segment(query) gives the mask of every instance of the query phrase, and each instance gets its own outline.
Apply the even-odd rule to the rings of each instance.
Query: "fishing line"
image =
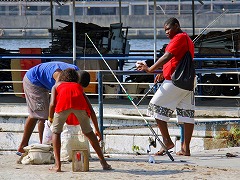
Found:
[[[200,39],[205,31],[216,22],[217,22],[217,20],[221,18],[227,11],[228,13],[228,10],[224,10],[220,15],[207,26],[206,26],[196,38],[195,37],[193,41],[194,43],[194,44]]]
[[[232,30],[231,30],[232,44],[232,48],[233,46],[232,50],[234,53],[234,57],[236,57],[238,50],[238,42],[235,46],[234,35]],[[237,78],[237,84],[239,81],[239,74],[238,76],[239,72],[238,71],[238,74],[236,74]],[[236,99],[238,108],[239,110],[239,104],[240,104],[238,99]],[[237,66],[238,68],[237,63],[238,65],[237,60],[235,60],[235,65],[237,69]],[[239,37],[238,34],[237,37]]]
[[[86,32],[85,34],[96,50],[108,68],[120,86],[124,92],[127,96],[127,97],[131,102],[138,112],[139,114],[145,122],[148,127],[152,133],[158,141],[166,153],[173,162],[174,160],[174,159],[166,147],[160,139],[149,123],[146,119],[142,114],[135,103],[134,102],[132,97],[128,94],[126,90],[121,83],[113,71],[104,58],[95,45],[91,39]]]
[[[25,1],[25,5],[23,5],[24,9],[24,15],[26,22],[25,27],[24,25],[23,30],[25,30],[28,25],[28,21],[29,23],[28,18],[26,14],[27,14],[28,5],[26,0]],[[21,7],[22,9],[22,6]]]

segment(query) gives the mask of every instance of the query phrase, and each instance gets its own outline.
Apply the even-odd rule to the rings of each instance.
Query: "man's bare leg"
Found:
[[[38,122],[38,128],[40,143],[42,144],[43,135],[44,127],[45,119],[40,119]]]
[[[23,148],[28,145],[29,140],[36,125],[37,121],[37,119],[32,118],[28,117],[25,124],[24,129],[22,140],[18,148],[18,152],[24,153],[24,152]]]
[[[161,132],[163,138],[163,142],[168,150],[173,148],[174,146],[174,144],[171,139],[168,131],[168,127],[167,122],[160,120],[158,120],[156,119],[157,124]],[[164,155],[165,151],[162,147],[155,155]]]
[[[191,140],[194,127],[194,124],[188,123],[184,123],[184,141],[183,143],[180,151],[176,153],[178,155],[189,156],[191,155],[190,150],[190,142]]]

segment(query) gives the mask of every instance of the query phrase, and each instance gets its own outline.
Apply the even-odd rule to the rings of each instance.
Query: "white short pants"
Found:
[[[148,115],[153,117],[158,120],[169,121],[170,118],[175,110],[176,110],[177,118],[178,123],[194,123],[194,116],[195,110],[194,95],[192,91],[184,90],[179,88],[174,85],[173,85],[171,80],[164,80],[160,87],[154,95],[149,104],[147,113]]]

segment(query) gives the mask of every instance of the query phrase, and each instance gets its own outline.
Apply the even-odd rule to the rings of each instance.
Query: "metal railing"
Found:
[[[212,98],[239,99],[240,97],[239,95],[233,96],[223,96],[225,95],[212,96],[202,95],[200,87],[209,86],[213,87],[222,86],[220,87],[229,86],[233,86],[239,88],[239,83],[240,69],[239,67],[225,68],[204,68],[198,67],[196,70],[197,75],[199,77],[195,94],[195,98]],[[105,85],[112,85],[116,86],[120,85],[116,81],[112,82],[103,82],[103,76],[112,72],[109,70],[88,70],[97,73],[97,82],[90,82],[90,84],[97,84],[98,89],[96,93],[86,94],[90,96],[93,95],[98,95],[98,105],[99,111],[98,115],[99,121],[99,127],[102,134],[103,135],[104,128],[103,121],[104,116],[103,111],[103,98],[109,96],[115,96],[115,98],[124,98],[124,96],[137,97],[141,97],[145,95],[141,93],[135,93],[125,94],[121,92],[121,88],[117,93],[112,93],[110,94],[103,91]],[[216,74],[214,75],[224,74],[237,75],[238,79],[236,83],[229,83],[225,84],[221,83],[201,83],[201,76],[205,74]],[[16,59],[43,59],[48,60],[55,59],[61,60],[72,59],[72,57],[62,56],[45,56],[39,55],[41,56],[29,55],[14,56],[4,55],[0,57],[2,61],[11,59],[13,62],[15,58]],[[132,70],[133,71],[119,70],[113,70],[116,76],[120,77],[122,85],[145,85],[147,90],[150,84],[151,85],[154,83],[145,83],[127,82],[123,82],[122,76],[127,75],[135,75],[139,76],[142,75],[146,75],[146,73]],[[146,57],[136,57],[132,56],[124,57],[109,57],[107,56],[103,58],[106,60],[116,60],[120,61],[133,60],[146,60]],[[239,61],[240,58],[195,58],[194,61]],[[4,78],[2,75],[0,82],[0,86],[2,84],[23,83],[21,81],[4,80]],[[11,69],[1,68],[0,73],[5,72],[22,72],[28,70],[15,69]],[[77,61],[84,60],[101,60],[101,57],[77,57]],[[213,122],[230,122],[230,121],[239,123],[239,118],[235,118],[227,119],[229,118],[222,120],[216,120]],[[12,91],[14,92],[0,92],[0,96],[1,95],[25,94],[22,92],[18,92]],[[206,121],[200,120],[202,121],[197,121],[197,123],[206,123]],[[162,71],[157,71],[151,75],[153,75]],[[181,132],[183,132],[181,125]],[[124,67],[120,67],[121,70]],[[149,94],[150,97],[153,94]]]
[[[50,15],[51,11],[48,1],[30,1],[26,6],[26,2],[9,2],[1,2],[1,6],[2,6],[7,8],[0,9],[0,15],[39,15]],[[114,10],[119,7],[119,2],[120,1],[116,0],[111,2],[106,1],[102,1],[101,3],[94,1],[86,1],[82,2],[80,1],[76,1],[76,8],[78,8],[81,15],[117,15],[118,11]],[[166,1],[156,2],[157,6],[156,11],[157,14],[192,14],[192,0],[182,1],[176,0],[174,1]],[[239,1],[212,1],[204,1],[204,5],[197,2],[195,3],[196,13],[217,13],[221,12],[223,8],[229,9],[231,13],[239,13]],[[141,1],[122,1],[121,7],[123,8],[126,15],[136,14],[143,15],[150,15],[154,13],[154,1],[149,1],[143,0]],[[63,7],[56,3],[52,4],[56,10],[53,15],[70,16],[71,11],[69,11],[71,4],[70,2],[66,2]],[[101,11],[102,8],[109,9],[109,13],[104,12],[104,10]],[[96,12],[90,9],[95,8],[101,9]],[[142,6],[142,8],[135,10],[135,6]],[[36,8],[41,7],[43,8]]]
[[[215,67],[211,68],[207,68],[197,67],[196,70],[198,77],[197,90],[201,85],[201,87],[206,86],[222,86],[220,87],[234,86],[239,87],[239,83],[240,67],[222,68],[217,68]],[[16,59],[27,59],[31,60],[38,59],[43,59],[49,61],[53,59],[62,61],[63,60],[70,60],[73,58],[69,56],[65,56],[33,55],[2,55],[0,58],[2,62],[9,60],[13,61]],[[237,79],[236,83],[212,83],[214,82],[206,83],[201,83],[201,76],[208,74],[212,74],[219,75],[223,74],[236,75]],[[120,80],[123,85],[141,85],[150,86],[154,83],[138,82],[123,82],[123,78],[121,76],[131,75],[140,76],[146,75],[146,73],[133,70],[129,71],[130,70],[113,70],[114,73],[120,77]],[[3,84],[22,83],[22,81],[14,81],[4,77],[4,73],[15,72],[25,72],[28,70],[1,68],[5,66],[0,63],[1,67],[0,72],[1,74],[0,85]],[[94,72],[98,73],[98,82],[90,82],[90,84],[98,84],[98,86],[102,88],[105,85],[118,85],[117,81],[113,82],[102,82],[104,81],[99,82],[101,76],[108,74],[111,74],[110,70],[89,70],[89,72]],[[109,60],[114,60],[123,61],[134,60],[133,61],[150,59],[146,57],[132,56],[123,57],[119,56],[111,57],[113,56],[107,56],[103,58],[108,61]],[[240,58],[194,58],[195,62],[208,61],[219,61],[217,62],[225,61],[223,62],[230,61],[236,61],[234,62],[240,61]],[[239,98],[239,96],[226,96],[220,95],[216,96],[212,95],[206,96],[208,95],[202,95],[199,89],[198,92],[195,96],[197,98],[203,97],[206,98]],[[77,56],[77,62],[82,60],[86,61],[97,60],[101,60],[101,57],[81,57]],[[121,93],[112,94],[102,93],[97,93],[92,95],[115,96],[127,96]],[[23,92],[17,92],[0,92],[0,95],[7,94],[23,94]],[[139,94],[133,93],[132,96],[143,96],[143,94]],[[123,63],[118,63],[122,65],[120,65],[119,69],[123,69]],[[162,71],[157,71],[151,74],[153,75]],[[91,95],[93,94],[88,94]]]

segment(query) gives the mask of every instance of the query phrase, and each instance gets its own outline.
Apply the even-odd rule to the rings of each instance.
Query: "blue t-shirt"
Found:
[[[32,83],[35,85],[42,87],[49,90],[53,87],[55,83],[55,79],[53,77],[54,72],[56,72],[56,70],[64,70],[68,68],[72,68],[76,70],[78,70],[80,69],[76,66],[75,65],[63,62],[53,61],[54,62],[50,62],[42,63],[33,67],[27,71],[26,75],[27,77],[30,81]]]

